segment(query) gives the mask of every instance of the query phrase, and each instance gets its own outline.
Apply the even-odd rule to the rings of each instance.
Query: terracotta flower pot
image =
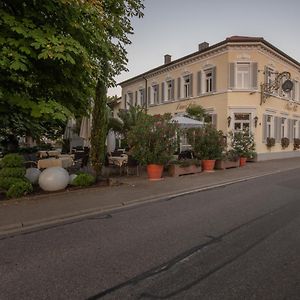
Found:
[[[147,172],[149,180],[160,180],[162,176],[163,170],[163,165],[152,164],[148,164],[147,167]]]
[[[214,169],[215,164],[215,160],[202,160],[202,170],[205,171],[213,171]]]
[[[247,158],[245,157],[240,157],[240,167],[247,165],[246,164]]]

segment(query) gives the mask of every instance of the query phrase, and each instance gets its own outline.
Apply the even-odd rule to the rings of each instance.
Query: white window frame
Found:
[[[274,116],[269,114],[267,114],[267,118],[266,125],[267,129],[266,130],[267,132],[266,137],[269,138],[274,138],[275,136],[275,123],[274,125],[275,120]]]
[[[153,86],[152,84],[151,90],[150,105],[153,105],[158,104],[158,89],[159,85],[158,84],[154,84]]]
[[[139,89],[138,94],[138,101],[137,105],[143,106],[143,105],[145,102],[145,93],[144,89]]]
[[[289,120],[285,117],[281,117],[281,120],[280,133],[281,138],[287,137],[288,133],[287,135],[288,132],[286,131],[288,130],[287,125],[287,120]]]
[[[293,123],[293,139],[298,138],[299,136],[299,120],[295,120],[294,118]]]
[[[190,97],[190,83],[191,85],[190,78],[190,74],[188,75],[186,75],[182,77],[183,84],[182,85],[183,89],[182,87],[183,98],[187,98]]]
[[[248,112],[234,112],[233,115],[233,132],[244,131],[243,125],[246,124],[250,124],[248,125],[249,133],[253,132],[252,131],[252,128],[251,130],[252,124],[252,113]],[[236,120],[236,115],[239,115],[237,114],[248,115],[249,115],[249,120]],[[241,128],[240,130],[236,130],[235,128],[235,124],[236,124],[239,123],[241,124]]]
[[[300,86],[299,81],[295,81],[294,84],[295,94],[294,92],[295,97],[295,101],[298,102],[300,102]]]
[[[236,62],[235,79],[235,85],[236,89],[241,90],[250,90],[251,88],[251,62]],[[247,72],[239,70],[238,66],[247,66],[248,68]],[[239,73],[242,77],[242,81],[240,86],[239,87],[238,79]],[[248,81],[247,86],[245,83],[245,74],[248,74]]]
[[[203,70],[204,76],[203,76],[204,78],[203,87],[204,85],[205,89],[204,93],[212,93],[213,91],[213,70],[214,69],[211,68]],[[210,75],[210,76],[207,75],[211,74]]]
[[[133,92],[129,91],[131,92],[127,92],[127,103],[129,103],[132,107],[134,104],[134,96]]]
[[[164,99],[167,99],[164,101],[169,101],[173,100],[172,97],[172,91],[173,87],[172,82],[173,82],[171,78],[169,81],[168,79],[165,83],[166,88],[165,89],[165,95]]]

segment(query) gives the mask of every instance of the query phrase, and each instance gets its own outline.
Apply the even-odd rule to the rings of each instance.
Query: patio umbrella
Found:
[[[63,139],[68,140],[72,138],[74,134],[74,131],[73,131],[76,125],[76,120],[72,118],[71,117],[68,121],[64,132]]]
[[[84,146],[90,147],[91,130],[92,126],[92,118],[90,117],[83,117],[81,123],[80,132],[79,136],[84,139]]]
[[[170,121],[177,122],[180,128],[194,128],[201,127],[205,124],[204,123],[203,121],[199,121],[185,116],[174,116]]]

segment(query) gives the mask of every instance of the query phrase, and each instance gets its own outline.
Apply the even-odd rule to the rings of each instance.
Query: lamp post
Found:
[[[270,83],[262,83],[261,86],[261,101],[260,105],[261,105],[266,102],[266,99],[269,98],[274,91],[278,91],[280,87],[281,87],[284,92],[290,92],[293,88],[293,82],[289,79],[291,78],[291,74],[289,72],[285,71],[284,72],[278,73],[275,78],[275,80]],[[281,83],[284,78],[285,80],[281,85]]]

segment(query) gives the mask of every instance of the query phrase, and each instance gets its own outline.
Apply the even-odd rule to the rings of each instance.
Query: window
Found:
[[[250,133],[250,118],[251,114],[249,113],[235,113],[234,116],[234,131],[249,131]]]
[[[239,89],[250,89],[250,63],[237,63],[236,74],[236,87]]]
[[[210,69],[205,71],[205,92],[208,93],[212,92],[213,90],[213,76],[212,69]]]
[[[274,120],[273,116],[269,115],[267,115],[266,118],[266,127],[267,137],[270,138],[274,137]]]
[[[294,139],[298,137],[298,130],[299,126],[298,125],[298,121],[297,120],[293,120],[293,137]]]
[[[128,92],[127,95],[127,103],[129,103],[132,107],[133,103],[133,93],[132,92]]]
[[[186,98],[190,96],[190,88],[191,82],[190,75],[186,75],[188,76],[184,76],[183,79],[183,97]]]
[[[166,94],[166,99],[167,101],[174,100],[174,80],[168,80],[166,83],[167,87]]]
[[[159,86],[158,85],[154,85],[153,87],[152,85],[152,93],[150,99],[150,103],[151,105],[159,103],[158,102],[158,90]]]
[[[286,137],[287,133],[287,127],[286,129],[287,119],[285,118],[281,118],[281,138],[282,138]]]
[[[146,105],[145,104],[145,91],[144,89],[140,89],[139,92],[139,100],[138,104],[142,106]]]
[[[229,66],[229,89],[253,90],[257,90],[258,88],[258,64],[255,62],[238,62],[236,63],[230,63]]]

